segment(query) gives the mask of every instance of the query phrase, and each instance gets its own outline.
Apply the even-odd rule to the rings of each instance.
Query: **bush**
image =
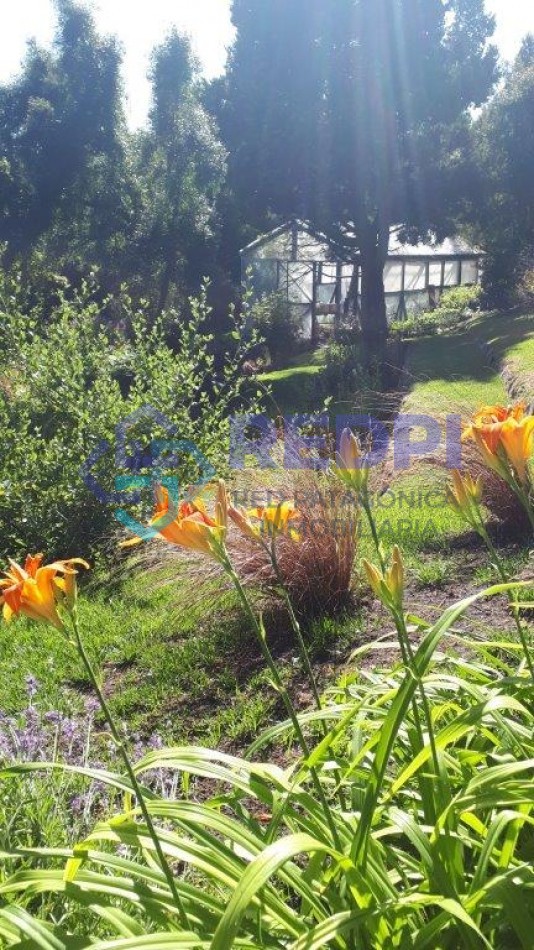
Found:
[[[216,360],[214,337],[204,330],[209,314],[205,289],[180,323],[175,313],[153,320],[145,308],[134,309],[126,293],[115,304],[122,317],[114,326],[103,320],[103,305],[95,301],[91,288],[85,285],[79,293],[64,288],[44,325],[37,305],[31,312],[22,312],[16,294],[0,295],[3,344],[0,371],[0,523],[1,549],[13,555],[20,551],[43,549],[60,556],[81,548],[92,553],[112,531],[114,506],[97,500],[82,481],[82,466],[103,441],[109,443],[109,450],[94,472],[107,491],[115,489],[115,476],[133,473],[115,464],[116,425],[148,404],[170,420],[178,439],[190,440],[219,472],[226,467],[230,413],[257,401],[240,369],[247,349],[242,320],[231,314],[233,329],[225,360]],[[143,418],[129,432],[128,449],[148,448],[154,439],[170,439],[168,431]],[[195,482],[198,467],[184,455],[179,473],[182,481]],[[179,338],[175,349],[166,341],[169,329]],[[150,469],[138,469],[133,474],[150,475]],[[146,505],[153,507],[147,492]]]
[[[482,295],[482,288],[477,284],[472,286],[460,286],[451,288],[445,291],[441,296],[437,310],[446,312],[457,313],[463,313],[468,310],[475,310]]]
[[[289,304],[284,294],[280,293],[264,294],[250,305],[249,315],[251,323],[265,343],[272,361],[276,365],[287,360],[298,349],[301,337],[301,327],[295,312]]]
[[[352,340],[347,342],[333,341],[326,348],[324,363],[324,369],[320,379],[323,387],[324,395],[332,397],[336,400],[350,399],[353,394],[365,390],[377,390],[381,388],[379,384],[379,371],[374,372],[364,365],[361,346],[359,340],[353,336]]]
[[[484,290],[484,303],[488,308],[503,309],[511,309],[518,306],[530,308],[534,305],[534,248],[530,246],[520,251],[515,251],[492,252],[487,255],[484,264],[483,286]]]
[[[405,338],[413,338],[424,336],[433,335],[453,328],[469,315],[469,312],[475,310],[482,297],[482,288],[478,286],[458,286],[445,291],[442,295],[438,307],[433,311],[426,311],[412,314],[406,320],[392,321],[391,331]]]

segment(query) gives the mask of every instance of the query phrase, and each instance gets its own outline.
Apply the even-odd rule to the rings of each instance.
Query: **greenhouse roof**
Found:
[[[260,236],[241,250],[241,256],[252,257],[257,256],[265,259],[296,260],[327,260],[334,261],[338,258],[332,245],[324,234],[314,230],[308,223],[298,220],[285,223],[266,234]],[[397,226],[391,229],[389,251],[389,256],[395,258],[448,258],[457,257],[476,258],[482,256],[482,251],[469,245],[464,239],[458,236],[449,237],[440,242],[436,240],[425,243],[410,244],[400,241],[401,228]]]

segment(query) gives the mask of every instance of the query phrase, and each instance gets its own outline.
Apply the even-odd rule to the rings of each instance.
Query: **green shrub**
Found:
[[[113,507],[96,499],[83,482],[81,468],[104,439],[111,448],[95,471],[106,490],[114,489],[117,472],[114,456],[117,424],[147,404],[166,416],[175,428],[175,438],[192,441],[217,471],[224,471],[227,461],[229,414],[256,400],[240,370],[247,349],[242,320],[232,313],[232,344],[223,360],[217,358],[214,338],[204,330],[209,314],[205,288],[199,298],[191,301],[190,313],[180,321],[172,314],[153,320],[145,309],[134,309],[125,292],[116,304],[122,319],[113,326],[103,320],[103,304],[96,302],[88,286],[79,293],[61,290],[58,303],[43,325],[38,306],[28,313],[20,310],[16,294],[4,297],[0,320],[4,340],[0,368],[0,532],[2,552],[13,556],[21,551],[46,549],[47,553],[64,556],[82,549],[91,554],[113,530]],[[169,439],[169,432],[142,419],[131,431],[131,438],[147,448],[155,438]],[[198,468],[184,457],[180,477],[186,482],[194,482]],[[176,347],[167,343],[169,328],[179,339]],[[152,504],[147,491],[146,505]]]
[[[438,310],[449,312],[462,312],[476,309],[478,303],[482,295],[482,288],[478,285],[452,287],[444,292],[440,299]]]
[[[327,345],[324,362],[324,369],[321,375],[321,382],[325,396],[330,396],[337,400],[349,399],[354,393],[367,389],[379,389],[378,374],[364,366],[360,341],[353,336],[352,340],[348,342],[333,341]]]
[[[266,345],[273,364],[278,365],[281,361],[285,361],[298,350],[301,334],[301,328],[295,310],[291,308],[284,293],[264,294],[250,305],[249,315],[252,324]]]
[[[438,307],[433,311],[424,311],[412,314],[406,320],[392,321],[391,326],[391,331],[405,338],[433,335],[446,330],[452,329],[456,326],[468,315],[469,311],[475,310],[482,297],[482,288],[478,286],[460,286],[448,289],[442,295]]]

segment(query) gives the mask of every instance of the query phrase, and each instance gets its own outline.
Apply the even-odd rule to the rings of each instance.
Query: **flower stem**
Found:
[[[295,613],[290,597],[283,580],[279,567],[274,540],[271,546],[266,546],[269,556],[287,608],[291,625],[296,637],[302,662],[306,671],[310,684],[316,708],[320,711],[322,707],[321,699],[305,642],[302,633],[300,625]],[[327,732],[326,724],[322,723],[322,728],[325,736]]]
[[[366,515],[379,561],[381,569],[384,573],[386,565],[375,521],[372,512],[367,489],[364,489],[359,494],[359,499],[362,507]]]
[[[276,664],[267,644],[264,632],[249,601],[247,594],[230,560],[226,551],[221,551],[220,561],[223,568],[232,582],[242,605],[251,623],[257,638],[265,660],[272,676],[275,687],[281,697],[305,758],[309,759],[311,751],[305,738],[294,707],[288,692],[283,683]],[[318,797],[322,806],[336,850],[341,851],[341,841],[319,776],[315,767],[309,766],[310,774]]]
[[[432,722],[430,706],[422,680],[417,674],[414,664],[414,656],[402,610],[396,610],[390,609],[394,620],[402,656],[404,664],[418,684],[418,689],[421,699],[436,777],[439,781],[439,761]],[[363,489],[359,496],[361,505],[366,515],[383,574],[386,569],[386,564],[379,538],[367,491]],[[411,704],[414,721],[422,749],[425,744],[424,737],[419,710],[415,697]]]
[[[121,757],[135,794],[141,812],[154,846],[162,871],[165,876],[178,911],[183,926],[188,929],[189,923],[184,906],[176,885],[176,881],[167,861],[146,803],[143,792],[131,763],[124,743],[116,727],[113,717],[103,693],[81,637],[76,611],[74,609],[71,614],[72,625],[78,650],[90,680],[96,693],[102,710],[111,733],[115,747]]]

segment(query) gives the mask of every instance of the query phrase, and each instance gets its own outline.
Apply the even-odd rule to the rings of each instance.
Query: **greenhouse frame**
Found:
[[[251,288],[255,297],[274,292],[282,292],[300,325],[302,337],[317,343],[322,333],[335,331],[342,323],[357,320],[360,310],[361,267],[357,253],[349,262],[339,259],[326,236],[315,231],[305,222],[293,220],[256,239],[241,251],[243,282]],[[483,255],[481,251],[471,247],[460,237],[448,238],[440,243],[408,245],[399,240],[399,227],[391,230],[388,258],[384,275],[387,311],[389,320],[402,320],[415,311],[435,309],[444,290],[454,287],[479,284],[481,275]]]

